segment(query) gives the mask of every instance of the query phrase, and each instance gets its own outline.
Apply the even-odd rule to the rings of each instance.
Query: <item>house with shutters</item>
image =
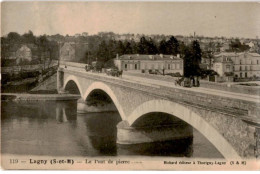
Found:
[[[129,71],[133,72],[146,73],[156,72],[163,73],[179,73],[183,76],[183,59],[181,59],[179,55],[175,56],[171,55],[164,55],[162,54],[158,55],[154,55],[134,54],[126,54],[121,56],[117,56],[114,60],[115,65],[117,66],[119,70]]]

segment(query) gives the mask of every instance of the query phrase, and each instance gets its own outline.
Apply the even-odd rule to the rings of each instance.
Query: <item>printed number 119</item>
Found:
[[[10,163],[13,164],[17,164],[18,163],[18,159],[10,159]]]

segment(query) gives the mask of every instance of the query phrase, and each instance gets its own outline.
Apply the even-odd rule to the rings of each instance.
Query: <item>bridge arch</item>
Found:
[[[92,91],[97,90],[101,90],[107,94],[112,100],[116,107],[122,119],[123,120],[127,119],[126,118],[125,114],[120,103],[119,103],[118,99],[112,89],[104,83],[100,82],[93,82],[87,89],[83,96],[83,98],[86,102],[87,97],[91,94]]]
[[[79,91],[81,96],[83,96],[83,92],[82,91],[81,86],[78,80],[74,75],[72,75],[68,76],[65,80],[64,85],[64,90],[70,81],[71,81],[75,83]]]
[[[153,100],[146,102],[136,108],[130,115],[127,119],[128,122],[130,126],[139,118],[146,114],[153,112],[159,112],[169,114],[174,116],[184,121],[189,124],[193,127],[195,128],[209,140],[219,151],[226,159],[240,159],[240,157],[235,150],[221,134],[201,117],[201,116],[197,114],[188,108],[180,104],[165,100]]]

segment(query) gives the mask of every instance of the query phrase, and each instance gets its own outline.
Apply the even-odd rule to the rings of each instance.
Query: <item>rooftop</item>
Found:
[[[222,52],[214,56],[217,57],[223,57],[224,56],[229,57],[233,57],[242,55],[246,54],[256,57],[260,56],[260,54],[256,53],[248,52],[242,52],[238,53],[234,52]]]
[[[119,56],[118,59],[123,60],[182,60],[181,58],[176,56],[171,55],[167,55],[159,54],[161,55],[156,54],[158,55],[154,55],[138,54],[124,54],[126,55]]]

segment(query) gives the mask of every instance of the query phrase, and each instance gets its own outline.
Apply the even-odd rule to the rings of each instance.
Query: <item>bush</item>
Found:
[[[104,63],[104,68],[112,68],[116,67],[114,63],[114,60],[112,59],[110,60],[108,60],[108,61]]]
[[[213,70],[201,70],[200,73],[201,78],[206,78],[208,76],[213,76],[218,75],[219,77],[218,73]]]

